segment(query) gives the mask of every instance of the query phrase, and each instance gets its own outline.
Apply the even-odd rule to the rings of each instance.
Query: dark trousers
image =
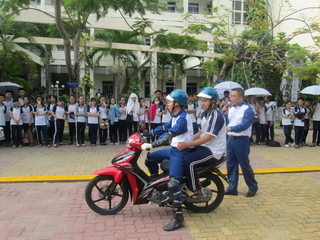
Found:
[[[3,140],[7,143],[11,143],[11,134],[10,121],[6,121],[5,124],[4,132],[5,136],[5,140]]]
[[[73,143],[73,141],[75,133],[75,122],[68,122],[69,130],[69,141]]]
[[[272,125],[271,126],[271,121],[267,121],[266,130],[266,140],[269,140],[274,141],[274,126],[275,122],[274,121]],[[269,132],[270,134],[270,139],[269,136]]]
[[[320,121],[313,121],[313,132],[312,143],[319,144],[320,144]]]
[[[13,146],[17,146],[22,145],[22,132],[23,126],[21,125],[11,125],[11,136],[12,144]]]
[[[137,133],[138,131],[138,129],[139,121],[134,121],[131,123],[127,123],[128,131],[128,136],[130,136],[134,133]]]
[[[76,122],[76,140],[77,144],[84,144],[85,136],[85,134],[86,122]]]
[[[5,140],[0,140],[0,146],[2,146],[5,142],[7,140],[3,139]],[[3,126],[0,126],[1,127],[3,128],[3,135],[5,132],[5,128],[7,127]]]
[[[53,139],[53,137],[55,133],[55,131],[54,120],[49,120],[50,127],[49,125],[48,130],[48,132],[47,130],[49,138]]]
[[[184,162],[183,160],[184,167],[184,171],[186,176],[188,189],[193,191],[197,190],[198,186],[198,177],[196,169],[199,166],[210,164],[213,164],[218,159],[213,158],[211,150],[209,148],[201,146],[196,146],[193,151],[184,157]]]
[[[41,126],[36,126],[36,133],[38,141],[41,146],[42,142],[42,136],[44,140],[46,145],[50,145],[49,139],[48,136],[47,126],[45,125]],[[43,135],[41,136],[41,132],[42,134]]]
[[[107,141],[107,137],[108,129],[101,129],[99,126],[99,132],[100,144],[106,143]],[[106,121],[106,119],[103,119],[103,121]]]
[[[110,138],[110,142],[112,143],[116,143],[118,140],[118,122],[114,122],[114,124],[110,124],[109,130]]]
[[[54,145],[55,143],[56,145],[59,140],[60,144],[63,140],[63,136],[64,126],[65,120],[59,119],[55,119],[54,123],[55,131],[54,129],[53,141]]]
[[[88,126],[89,130],[88,132],[90,144],[97,144],[97,134],[99,126],[99,124],[89,124],[88,122]]]
[[[283,125],[283,129],[285,137],[285,144],[292,143],[294,142],[293,137],[292,139],[291,134],[293,127],[293,125]]]
[[[259,122],[256,122],[252,124],[252,131],[253,133],[253,129],[255,129],[256,137],[256,139],[255,143],[259,143],[260,142],[261,128],[261,127]],[[253,139],[253,134],[252,132],[250,139],[250,142],[254,142]]]
[[[198,131],[198,127],[197,122],[193,122],[193,131],[195,135]]]
[[[306,139],[309,131],[309,125],[310,121],[309,119],[305,119],[304,124],[304,128],[301,141],[302,143],[306,143]]]
[[[127,125],[126,120],[119,120],[118,124],[119,136],[119,141],[122,142],[126,142],[127,138]]]
[[[295,145],[299,145],[301,142],[303,132],[304,126],[294,126],[295,135],[294,136]]]
[[[256,191],[258,187],[258,183],[255,179],[253,171],[251,167],[249,158],[250,148],[250,142],[249,138],[232,139],[228,137],[227,144],[227,168],[228,178],[231,184],[226,191],[233,193],[238,193],[239,168],[239,164],[240,165],[243,175],[245,181],[250,191]]]
[[[265,142],[266,136],[266,124],[260,124],[260,128],[261,132],[260,139],[259,138],[260,142]]]

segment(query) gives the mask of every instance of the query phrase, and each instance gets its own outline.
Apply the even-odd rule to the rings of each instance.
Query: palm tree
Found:
[[[22,77],[27,74],[28,78],[37,72],[36,63],[32,61],[29,55],[25,52],[20,50],[16,50],[16,45],[14,41],[16,39],[22,37],[32,41],[32,37],[27,33],[24,30],[20,23],[15,23],[13,18],[7,18],[4,12],[0,11],[0,23],[1,21],[0,30],[0,47],[1,45],[0,54],[0,81],[9,81],[17,83],[27,88],[29,85],[27,81]]]
[[[124,69],[125,73],[125,80],[124,85],[120,93],[123,94],[127,92],[129,88],[129,82],[131,78],[129,72],[129,68],[130,66],[138,70],[138,66],[135,62],[137,58],[133,51],[118,49],[112,49],[112,42],[131,44],[144,44],[144,42],[138,37],[137,33],[113,30],[103,30],[95,34],[95,39],[107,42],[106,43],[106,48],[96,48],[92,49],[90,55],[92,59],[98,52],[99,54],[96,60],[98,64],[102,57],[111,56],[113,60],[113,66],[112,70],[115,75],[113,76],[119,81],[121,77],[121,73]]]

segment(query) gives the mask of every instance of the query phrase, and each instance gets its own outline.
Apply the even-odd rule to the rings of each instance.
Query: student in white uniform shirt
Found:
[[[24,104],[25,91],[24,88],[18,88],[19,100],[20,106],[23,106]]]
[[[293,127],[293,123],[295,118],[294,116],[294,112],[292,108],[292,103],[291,101],[287,101],[285,104],[285,108],[283,108],[282,113],[282,120],[283,130],[285,137],[285,141],[284,145],[285,147],[289,147],[289,142],[293,147],[294,145],[294,141],[291,136],[292,129]]]
[[[172,117],[171,118],[171,113],[168,111],[167,102],[164,102],[162,106],[162,123],[163,125],[170,121]],[[165,100],[166,95],[164,98]]]
[[[34,107],[35,125],[37,138],[39,143],[38,147],[41,147],[42,145],[42,141],[41,132],[43,137],[43,138],[47,147],[50,148],[50,145],[48,135],[47,126],[49,123],[47,117],[47,108],[43,103],[43,98],[40,96],[39,95],[36,99],[36,104]]]
[[[10,119],[10,108],[14,107],[13,106],[13,101],[12,97],[13,95],[13,91],[8,89],[5,93],[5,99],[3,103],[6,107],[7,110],[5,116],[5,122],[6,126],[4,130],[5,138],[5,143],[9,145],[10,143],[11,145],[11,136]]]
[[[109,124],[108,119],[108,105],[107,105],[105,96],[102,96],[101,95],[99,104],[97,106],[98,112],[100,112],[99,119],[99,124]],[[100,141],[100,145],[107,145],[107,137],[108,129],[99,127],[99,133]]]
[[[15,148],[19,146],[21,149],[22,147],[22,120],[23,114],[22,110],[20,106],[20,103],[18,98],[13,99],[14,107],[11,107],[10,110],[10,118],[11,118],[10,122],[11,128],[11,132],[12,148]]]
[[[148,106],[145,105],[145,100],[144,98],[140,98],[139,102],[140,104],[140,111],[138,115],[139,115],[139,129],[141,133],[145,130],[149,131],[149,115]],[[145,129],[142,129],[143,128]]]
[[[186,107],[185,105],[185,110],[191,119],[192,119],[193,127],[194,134],[196,134],[198,131],[198,129],[196,115],[197,103],[193,102],[193,94],[188,94],[188,102]]]
[[[7,111],[7,107],[3,104],[5,97],[5,95],[4,94],[0,94],[0,127],[4,128],[3,129],[4,132],[5,130],[6,125],[5,122],[5,116]],[[5,140],[0,140],[0,146],[1,148],[4,147]]]
[[[113,97],[111,97],[109,103],[108,109],[109,111],[108,116],[109,122],[109,126],[110,144],[113,145],[118,145],[118,122],[119,122],[118,118],[120,115],[120,110],[117,104],[116,103],[116,99]]]
[[[96,98],[91,98],[90,104],[91,105],[87,107],[88,125],[89,131],[88,130],[90,145],[91,147],[95,147],[97,143],[97,134],[99,126],[99,119],[100,113],[98,108],[96,104]]]
[[[75,117],[74,112],[76,103],[75,102],[75,97],[74,95],[70,95],[69,99],[69,103],[67,105],[65,110],[66,112],[68,124],[69,130],[69,140],[68,145],[72,145],[73,143],[75,132],[76,132],[75,127]]]
[[[52,115],[52,113],[53,109],[57,102],[57,97],[54,95],[50,95],[49,102],[47,106],[48,115],[47,116],[48,119],[50,124],[48,131],[49,139],[53,139],[54,132],[55,130],[54,123],[54,119]]]
[[[154,103],[156,106],[156,111],[155,116],[153,121],[150,121],[151,125],[151,131],[152,131],[157,128],[157,127],[162,125],[161,119],[162,117],[162,107],[160,105],[160,98],[156,97],[155,96]],[[153,135],[151,138],[152,142],[153,140],[154,142],[155,138]]]
[[[57,105],[55,105],[52,111],[52,115],[54,118],[54,125],[55,129],[53,139],[53,147],[57,147],[57,143],[59,142],[59,145],[64,145],[63,140],[63,136],[65,120],[65,110],[64,103],[65,105],[65,100],[64,98],[60,98],[58,101]]]
[[[125,144],[125,143],[127,139],[127,131],[126,114],[126,108],[125,99],[124,97],[120,97],[119,101],[119,105],[120,115],[118,118],[119,122],[119,128],[118,126],[119,134],[119,140],[120,144]]]
[[[301,143],[303,131],[304,129],[304,119],[307,115],[308,111],[306,107],[304,107],[304,99],[302,98],[298,98],[297,102],[297,106],[294,107],[294,113],[296,117],[295,116],[294,123],[294,129],[295,133],[294,136],[295,148],[297,149],[301,147],[302,145]],[[300,117],[299,115],[300,113]]]
[[[85,130],[87,122],[87,105],[85,104],[85,100],[83,96],[79,96],[78,101],[78,102],[75,106],[74,115],[75,115],[76,135],[76,146],[78,147],[83,146],[81,147],[86,147],[85,143],[84,145],[85,137]]]
[[[33,125],[33,107],[30,103],[30,100],[26,95],[23,99],[24,103],[21,107],[23,112],[23,118],[22,118],[24,134],[27,139],[28,139],[30,148],[31,147],[33,147],[33,144],[34,140],[32,135]]]

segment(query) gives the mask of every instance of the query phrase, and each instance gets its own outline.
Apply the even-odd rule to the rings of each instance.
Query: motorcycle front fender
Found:
[[[113,176],[114,181],[115,183],[119,183],[123,181],[124,179],[124,175],[122,171],[117,168],[113,166],[109,166],[111,167],[104,168],[97,171],[92,174],[95,175],[109,175]]]

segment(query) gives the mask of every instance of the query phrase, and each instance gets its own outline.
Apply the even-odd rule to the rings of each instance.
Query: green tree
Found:
[[[112,71],[114,74],[115,80],[120,80],[122,71],[125,71],[124,81],[124,85],[120,93],[123,94],[127,93],[129,88],[130,82],[131,77],[129,71],[129,67],[133,67],[137,71],[140,69],[136,62],[137,58],[134,52],[128,50],[116,49],[112,49],[112,42],[122,43],[127,44],[144,44],[145,42],[141,40],[141,39],[136,32],[129,32],[113,30],[103,30],[96,33],[94,39],[99,40],[106,42],[106,48],[93,48],[89,55],[93,58],[97,53],[96,63],[99,63],[102,57],[111,56],[113,60],[113,64]]]
[[[0,13],[0,19],[1,23],[0,28],[0,47],[1,45],[0,54],[0,81],[9,81],[17,83],[23,85],[27,89],[29,88],[29,84],[26,80],[33,75],[37,73],[36,64],[32,60],[27,53],[21,50],[16,50],[16,43],[13,41],[18,38],[25,38],[32,42],[32,36],[26,32],[20,24],[15,22],[13,18],[9,18],[2,10]],[[28,75],[26,79],[24,79],[24,75]]]
[[[80,63],[81,59],[80,50],[80,40],[82,35],[88,24],[88,19],[90,15],[95,15],[97,21],[108,14],[109,9],[112,9],[116,11],[120,11],[123,16],[127,15],[131,17],[133,13],[137,12],[142,15],[144,15],[146,9],[157,10],[157,5],[150,0],[130,0],[129,2],[125,0],[103,0],[105,1],[97,0],[54,0],[56,26],[64,42],[64,51],[66,60],[66,64],[70,81],[79,81],[80,75]],[[24,1],[11,0],[2,2],[0,5],[1,6],[8,10],[16,11],[20,8],[24,8],[27,9],[32,0],[22,0]],[[71,56],[73,51],[73,61]]]

